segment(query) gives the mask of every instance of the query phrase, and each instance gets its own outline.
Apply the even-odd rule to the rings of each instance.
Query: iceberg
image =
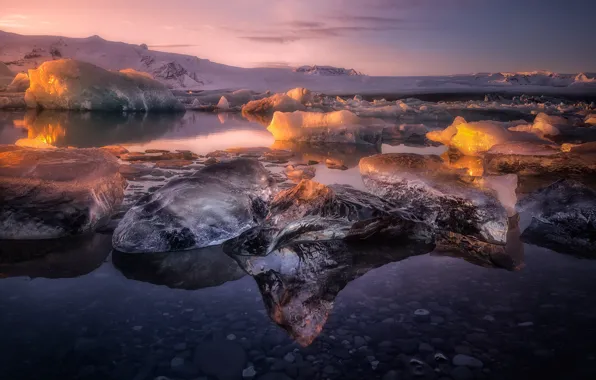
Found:
[[[5,145],[0,147],[0,239],[48,239],[80,234],[94,230],[105,222],[121,203],[123,199],[126,182],[119,172],[119,165],[115,157],[102,149],[40,149]]]
[[[213,164],[198,171],[191,176],[172,180],[155,192],[145,196],[126,213],[113,234],[113,246],[118,251],[134,253],[179,251],[217,245],[237,236],[244,231],[257,225],[267,215],[267,204],[275,189],[275,181],[258,161],[247,159],[236,159],[231,161]]]
[[[37,108],[71,110],[130,111],[178,111],[184,109],[182,105],[167,87],[146,74],[131,70],[125,70],[121,72],[111,72],[88,63],[71,60],[46,61],[36,69],[29,70],[30,85],[25,94],[25,100],[29,108]]]
[[[276,112],[270,124],[267,129],[273,134],[275,140],[320,143],[344,143],[377,145],[381,142],[383,123],[374,119],[361,118],[349,111],[342,111],[326,113],[296,111],[291,113],[283,112]]]

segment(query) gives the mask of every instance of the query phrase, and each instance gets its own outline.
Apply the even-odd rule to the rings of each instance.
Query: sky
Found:
[[[145,43],[153,49],[194,55],[220,63],[245,67],[274,66],[329,65],[356,69],[370,75],[436,75],[484,72],[547,70],[566,73],[596,72],[596,0],[223,0],[96,0],[92,2],[77,0],[25,0],[0,7],[0,30],[24,34],[44,34],[78,37],[98,35],[105,39],[137,44]]]

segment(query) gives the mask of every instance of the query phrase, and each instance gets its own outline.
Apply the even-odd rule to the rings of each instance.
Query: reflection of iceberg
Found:
[[[159,285],[165,285],[172,288],[178,288],[192,290],[221,285],[226,282],[238,279],[245,275],[236,262],[222,252],[221,246],[213,246],[195,250],[170,253],[153,253],[141,255],[128,254],[114,251],[112,258],[114,264],[127,278]]]
[[[520,235],[519,216],[517,215],[509,218],[509,223],[505,245],[499,245],[482,242],[478,240],[461,235],[450,233],[446,235],[446,239],[438,239],[437,246],[433,254],[461,258],[473,264],[484,267],[491,268],[503,268],[510,271],[521,270],[524,266],[524,247]]]
[[[333,307],[334,300],[338,294],[347,284],[370,270],[389,263],[402,260],[414,255],[423,254],[432,250],[432,246],[424,245],[405,246],[398,249],[378,242],[374,245],[357,244],[334,240],[323,242],[300,242],[289,245],[266,256],[247,256],[237,255],[233,256],[244,270],[255,278],[261,292],[265,305],[272,320],[288,331],[297,342],[304,346],[311,344],[321,331]]]
[[[38,113],[33,111],[25,113],[22,120],[15,120],[15,125],[26,128],[28,132],[28,139],[40,141],[58,147],[74,146],[79,147],[93,147],[151,140],[163,134],[168,130],[176,126],[182,120],[183,114],[132,114],[76,112],[50,111],[46,110]]]
[[[53,278],[69,278],[81,276],[90,273],[102,264],[111,251],[111,239],[110,235],[94,234],[77,236],[72,236],[65,238],[45,240],[3,240],[0,244],[0,278],[7,277],[28,276],[32,278],[40,277]]]
[[[303,142],[281,141],[275,141],[270,149],[287,150],[296,153],[295,160],[301,162],[316,161],[324,163],[328,159],[332,160],[346,166],[348,168],[357,166],[361,158],[379,153],[378,147],[370,145],[313,143]]]

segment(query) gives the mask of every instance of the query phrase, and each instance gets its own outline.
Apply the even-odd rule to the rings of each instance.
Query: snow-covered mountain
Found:
[[[340,68],[329,66],[324,66],[314,65],[312,66],[302,66],[294,69],[295,72],[307,74],[311,75],[334,76],[360,76],[365,75],[353,69]]]
[[[212,62],[195,56],[150,50],[145,44],[138,45],[108,41],[96,36],[85,38],[71,38],[55,36],[30,36],[0,31],[0,62],[4,62],[14,74],[38,67],[44,61],[63,58],[69,58],[91,63],[108,70],[132,69],[148,73],[174,90],[235,90],[244,88],[259,91],[285,92],[298,86],[331,95],[342,94],[415,94],[441,92],[478,92],[501,91],[547,94],[562,93],[596,93],[596,80],[594,74],[559,74],[547,72],[479,74],[440,76],[394,77],[378,77],[364,75],[354,70],[323,66],[304,66],[296,69],[286,68],[242,68]]]

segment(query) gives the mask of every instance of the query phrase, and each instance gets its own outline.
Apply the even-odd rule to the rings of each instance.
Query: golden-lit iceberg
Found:
[[[45,62],[36,69],[29,70],[30,85],[24,97],[28,107],[35,108],[74,110],[130,111],[174,111],[184,109],[181,104],[166,86],[144,74],[133,70],[125,70],[121,72],[112,72],[88,63],[65,59]]]

